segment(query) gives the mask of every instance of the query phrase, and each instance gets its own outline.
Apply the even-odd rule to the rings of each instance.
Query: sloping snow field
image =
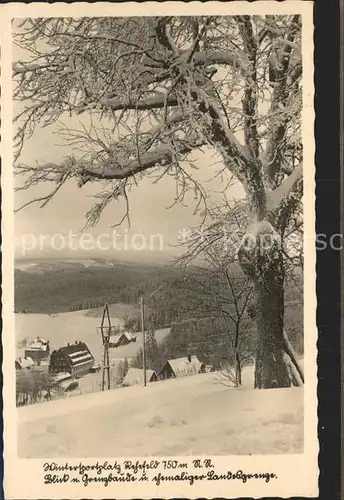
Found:
[[[240,389],[229,388],[221,383],[218,374],[211,373],[152,383],[145,388],[140,386],[123,388],[18,408],[18,453],[21,458],[152,456],[166,455],[170,456],[200,454],[215,455],[303,453],[303,388],[275,389],[260,391],[252,389],[253,371],[251,366],[244,372],[244,387]]]
[[[28,337],[33,340],[38,334],[50,341],[51,351],[68,344],[68,342],[73,343],[80,340],[86,342],[98,363],[102,360],[103,349],[101,339],[101,335],[98,329],[101,323],[101,318],[90,315],[86,315],[84,311],[61,313],[56,315],[38,314],[15,314],[16,343]],[[122,359],[126,357],[130,358],[136,355],[142,345],[142,333],[138,331],[136,342],[110,350],[110,358],[118,358]],[[169,334],[170,328],[156,330],[155,334],[157,342],[159,343]],[[111,321],[113,326],[120,324],[121,320],[112,316]],[[16,356],[24,356],[24,349],[17,348]]]

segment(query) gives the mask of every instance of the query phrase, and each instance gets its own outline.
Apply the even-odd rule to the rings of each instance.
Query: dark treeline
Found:
[[[35,273],[18,270],[15,271],[15,307],[17,311],[25,311],[29,313],[59,313],[101,307],[106,303],[118,303],[137,304],[140,296],[143,291],[148,293],[155,286],[167,281],[179,273],[177,269],[140,265],[132,265],[120,264],[115,267],[92,267],[86,268],[75,267],[53,270],[48,270],[43,273]]]

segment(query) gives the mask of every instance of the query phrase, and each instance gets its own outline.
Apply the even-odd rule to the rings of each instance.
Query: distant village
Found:
[[[28,342],[25,348],[24,356],[18,357],[15,361],[17,384],[17,406],[40,402],[60,397],[69,393],[80,393],[79,381],[88,375],[102,372],[102,367],[96,361],[94,356],[85,342],[81,341],[76,341],[51,351],[49,340],[42,337],[37,337],[32,341]],[[180,377],[215,371],[214,367],[199,360],[196,355],[187,355],[182,358],[166,360],[157,364],[154,370],[146,368],[146,382],[150,383]],[[126,359],[126,369],[116,387],[123,387],[144,384],[144,369],[130,367],[129,363],[131,359]],[[122,331],[112,337],[109,347],[113,348],[123,346],[136,341],[136,335],[126,331]],[[114,358],[112,362],[112,367],[117,364],[123,366],[123,360]],[[101,390],[100,382],[97,389]]]

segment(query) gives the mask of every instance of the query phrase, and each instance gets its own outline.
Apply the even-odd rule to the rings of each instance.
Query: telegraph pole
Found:
[[[141,306],[141,323],[143,342],[143,375],[144,387],[146,387],[146,349],[145,334],[145,330],[144,319],[145,321],[144,312],[144,298],[142,295],[140,300]]]
[[[146,349],[145,332],[145,328],[144,301],[144,295],[142,294],[140,299],[141,311],[141,322],[143,341],[143,361],[144,383],[144,387],[146,387],[146,369],[147,371],[146,362]],[[151,297],[162,288],[165,284],[163,282],[158,288],[145,298],[149,299]]]
[[[107,303],[104,308],[101,325],[100,329],[102,334],[103,348],[104,346],[103,359],[102,382],[102,391],[106,390],[105,389],[105,378],[107,378],[107,385],[108,391],[110,388],[110,372],[109,349],[109,343],[111,332],[111,327],[112,329],[110,315]],[[104,326],[105,318],[107,318],[108,324],[107,328]]]
[[[97,330],[101,332],[102,338],[102,342],[104,350],[103,355],[102,385],[102,391],[105,391],[106,384],[108,391],[111,387],[110,380],[110,366],[109,349],[112,348],[119,347],[120,343],[120,338],[118,343],[114,342],[110,342],[112,335],[116,335],[116,330],[113,330],[111,323],[111,319],[108,304],[106,304],[104,308],[101,325]],[[107,318],[108,326],[104,326],[105,321]],[[133,339],[132,337],[130,341],[136,341],[136,337]],[[107,378],[107,385],[106,383],[106,377]]]

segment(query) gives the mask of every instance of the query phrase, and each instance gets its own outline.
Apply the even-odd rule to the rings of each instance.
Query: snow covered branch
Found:
[[[278,37],[274,29],[269,29],[269,34],[271,38],[272,47],[270,57],[270,82],[273,87],[270,109],[270,117],[269,121],[265,152],[266,174],[272,188],[276,187],[280,179],[280,174],[283,169],[286,150],[291,139],[290,135],[295,122],[299,117],[302,103],[298,97],[300,93],[299,86],[299,82],[302,70],[301,53],[301,43],[299,25],[300,20],[298,16],[293,16],[290,22],[287,30],[283,38]],[[298,103],[294,107],[289,104],[292,102]],[[269,23],[273,28],[273,18]]]
[[[177,106],[178,102],[176,98],[172,92],[168,97],[164,94],[159,94],[147,97],[140,99],[130,98],[118,99],[109,97],[105,97],[101,99],[100,103],[105,106],[109,106],[113,111],[124,110],[147,110],[163,108],[165,106]]]
[[[301,107],[299,83],[302,71],[299,18],[290,16],[258,18],[246,16],[186,18],[162,17],[113,19],[101,18],[29,20],[27,29],[19,38],[24,48],[32,55],[26,61],[13,64],[13,73],[16,84],[15,97],[22,102],[17,119],[18,128],[15,140],[20,157],[24,140],[31,136],[37,126],[51,125],[67,112],[73,117],[86,112],[111,130],[102,141],[67,133],[62,136],[71,147],[83,140],[82,161],[75,153],[65,162],[34,167],[18,167],[19,171],[32,174],[32,182],[49,180],[58,185],[60,174],[77,178],[80,186],[91,180],[124,180],[162,166],[162,175],[194,149],[207,144],[218,153],[226,170],[240,182],[246,191],[248,205],[261,219],[269,212],[276,212],[283,203],[286,211],[289,205],[286,200],[300,179],[295,168],[301,157],[299,117]],[[261,104],[270,99],[270,109],[261,112]],[[237,133],[244,131],[244,143],[239,142]],[[179,176],[188,176],[180,167]],[[273,78],[268,79],[269,69]]]
[[[248,62],[247,66],[244,71],[245,77],[244,95],[242,100],[242,104],[244,116],[244,123],[245,141],[253,158],[258,159],[259,155],[259,142],[257,124],[258,101],[257,90],[257,62],[258,42],[254,33],[250,16],[236,16],[236,18],[246,51]]]
[[[267,192],[267,208],[270,218],[274,218],[277,227],[281,226],[286,227],[288,221],[294,210],[301,201],[303,188],[303,165],[301,162],[288,177],[275,189]]]
[[[21,189],[27,189],[37,182],[37,175],[43,181],[48,181],[55,182],[60,179],[63,179],[63,183],[69,178],[78,178],[80,187],[89,181],[96,180],[116,180],[129,178],[139,173],[154,167],[166,167],[176,155],[185,155],[197,148],[204,146],[204,141],[195,138],[181,144],[177,151],[170,144],[164,144],[135,158],[128,159],[125,163],[110,158],[100,163],[84,162],[73,157],[69,157],[63,162],[59,164],[46,163],[37,167],[17,166],[17,172],[28,174],[32,174]]]

